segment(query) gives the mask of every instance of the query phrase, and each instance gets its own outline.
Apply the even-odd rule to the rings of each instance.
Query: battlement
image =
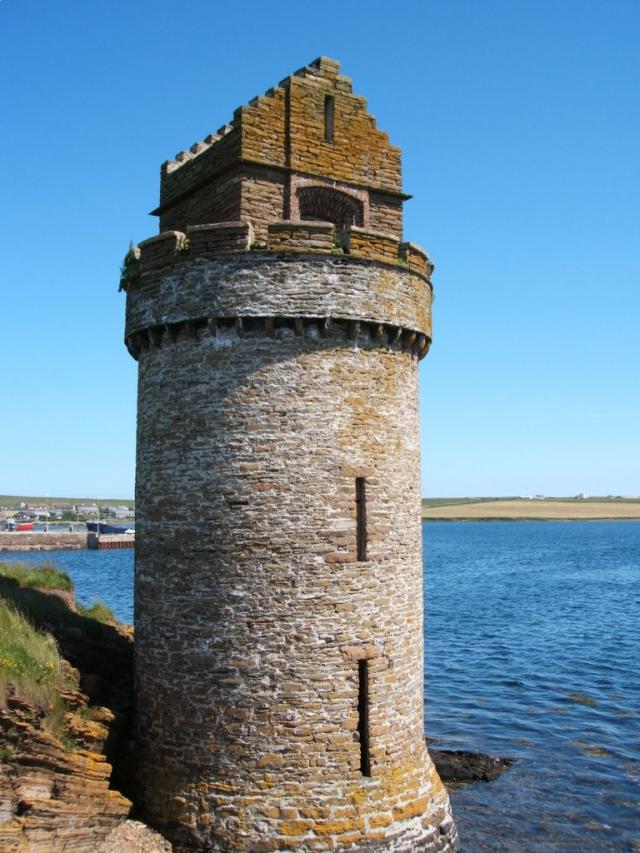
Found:
[[[169,231],[143,241],[139,246],[139,265],[128,282],[122,282],[125,290],[145,282],[145,278],[168,266],[189,259],[202,258],[213,259],[248,252],[267,254],[291,253],[316,255],[322,254],[360,261],[368,261],[405,269],[423,278],[431,285],[430,277],[434,267],[427,253],[416,244],[398,241],[394,236],[371,231],[355,226],[338,230],[330,223],[319,221],[279,221],[268,224],[268,239],[265,244],[255,243],[253,226],[250,222],[228,222],[191,226],[185,232]]]
[[[185,163],[207,150],[228,134],[235,128],[235,123],[222,126],[214,133],[207,136],[204,140],[196,142],[190,147],[188,151],[179,151],[173,160],[168,160],[163,163],[161,168],[164,173],[169,174],[174,171]]]
[[[144,241],[128,254],[127,310],[126,342],[135,358],[150,345],[193,339],[229,330],[241,337],[248,331],[270,334],[292,328],[296,335],[344,338],[410,352],[422,359],[431,342],[431,262],[427,254],[415,244],[399,242],[393,235],[374,232],[355,226],[339,229],[324,221],[280,221],[268,223],[266,243],[256,242],[252,223],[240,221],[191,226],[185,231],[168,231]]]

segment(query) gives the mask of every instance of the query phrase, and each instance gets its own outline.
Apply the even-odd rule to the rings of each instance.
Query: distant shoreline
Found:
[[[640,517],[635,516],[621,517],[558,517],[554,518],[535,516],[506,516],[468,517],[464,516],[454,517],[443,517],[427,515],[422,514],[422,521],[427,522],[534,522],[594,522],[598,521],[619,522],[640,521]]]
[[[422,519],[426,521],[627,521],[640,520],[640,500],[618,499],[585,500],[547,499],[535,500],[506,498],[502,499],[427,499],[422,502]]]

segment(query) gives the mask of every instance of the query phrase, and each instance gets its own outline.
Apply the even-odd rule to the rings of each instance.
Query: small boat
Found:
[[[17,523],[15,526],[15,531],[19,532],[28,531],[32,531],[34,528],[34,524],[31,522],[26,522],[22,523]]]
[[[86,522],[88,532],[92,533],[96,533],[100,535],[105,534],[124,534],[132,531],[130,529],[122,526],[113,525],[102,522]]]

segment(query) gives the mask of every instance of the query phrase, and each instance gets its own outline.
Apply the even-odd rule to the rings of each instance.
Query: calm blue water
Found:
[[[509,522],[433,523],[423,524],[425,548],[426,682],[426,731],[441,747],[477,750],[516,757],[518,763],[493,783],[478,783],[452,793],[454,809],[465,853],[480,851],[640,851],[640,522]],[[0,559],[51,560],[67,570],[73,578],[80,601],[89,604],[97,597],[105,601],[124,622],[132,621],[132,550],[0,554]]]
[[[464,748],[517,757],[518,763],[493,783],[471,785],[453,794],[453,803],[464,851],[640,851],[640,522],[516,522],[436,523],[424,524],[426,627],[426,722],[428,734],[448,748]]]

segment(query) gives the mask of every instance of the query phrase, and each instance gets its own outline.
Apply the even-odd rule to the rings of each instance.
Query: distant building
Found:
[[[74,507],[75,512],[79,515],[98,515],[99,512],[98,507],[95,503],[86,505],[80,504],[76,504]]]
[[[102,508],[105,513],[109,516],[119,519],[131,518],[135,516],[135,510],[125,505],[107,505]]]
[[[573,497],[576,500],[585,500],[589,499],[587,494],[583,492],[584,493],[579,493]]]

